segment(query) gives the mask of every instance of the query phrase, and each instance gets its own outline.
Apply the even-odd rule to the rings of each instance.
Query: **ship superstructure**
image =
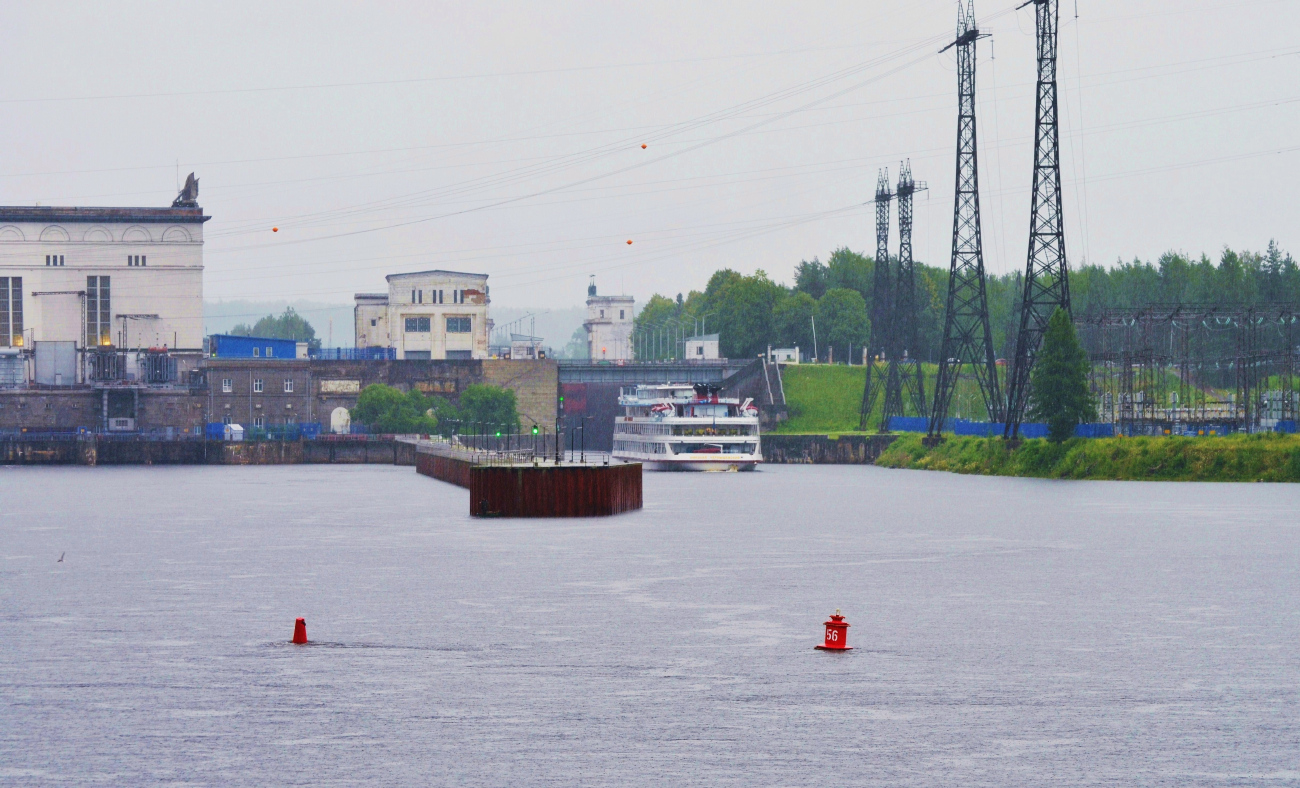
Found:
[[[619,400],[625,414],[615,420],[613,454],[614,459],[642,463],[647,470],[715,471],[751,471],[762,461],[758,410],[751,400],[719,397],[719,387],[705,384],[665,384],[624,387]]]

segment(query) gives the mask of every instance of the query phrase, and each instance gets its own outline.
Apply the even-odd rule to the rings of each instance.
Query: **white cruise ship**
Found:
[[[647,470],[674,471],[751,471],[762,461],[757,407],[749,400],[719,398],[719,387],[705,384],[669,384],[665,385],[643,385],[623,388],[619,401],[625,414],[615,420],[613,454],[614,459],[642,463]]]

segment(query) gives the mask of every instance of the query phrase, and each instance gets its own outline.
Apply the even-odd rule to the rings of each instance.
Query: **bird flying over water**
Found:
[[[60,558],[55,562],[64,562],[64,557],[66,556],[66,552],[62,552]]]

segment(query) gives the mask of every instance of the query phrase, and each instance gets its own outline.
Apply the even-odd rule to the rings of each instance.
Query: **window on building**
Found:
[[[405,333],[429,333],[431,330],[431,319],[428,317],[407,317],[405,320]]]
[[[225,425],[229,425],[233,423],[233,419],[230,413],[223,416],[222,423]]]
[[[147,257],[144,255],[128,255],[128,266],[133,267],[143,267],[147,265]]]
[[[64,266],[64,255],[46,255],[46,266]]]
[[[265,357],[269,358],[273,356],[273,347],[269,346],[265,348]]]
[[[88,276],[85,303],[86,346],[107,346],[112,344],[111,333],[111,289],[109,276]]]
[[[263,379],[258,378],[253,380],[253,393],[262,393],[264,390],[264,384]]]
[[[704,355],[704,348],[701,344],[699,347],[698,345],[696,349],[697,351],[697,355],[702,356]]]
[[[370,324],[373,327],[377,326],[377,319],[371,319]]]
[[[625,319],[625,310],[620,310],[619,315],[619,319],[621,320]]]
[[[444,303],[444,291],[439,289],[436,293],[436,303],[440,304]]]
[[[260,358],[260,352],[261,348],[257,346],[254,346],[252,352],[253,358]]]
[[[472,333],[472,318],[468,316],[448,316],[446,319],[446,329],[447,333]]]
[[[221,385],[222,389],[222,393],[232,393],[233,389],[233,380],[230,378],[223,378]]]
[[[0,347],[21,347],[24,342],[22,291],[22,277],[0,277]]]
[[[293,379],[289,378],[284,380],[283,385],[283,391],[286,393],[293,393],[294,389],[294,384]]]
[[[265,424],[265,417],[260,415],[254,417],[253,422],[253,427],[259,429],[264,428]]]
[[[416,291],[413,289],[411,293],[411,303],[415,303],[416,301]]]

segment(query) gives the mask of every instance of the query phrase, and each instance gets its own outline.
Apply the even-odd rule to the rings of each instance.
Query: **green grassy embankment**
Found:
[[[949,471],[954,473],[1064,479],[1160,481],[1273,482],[1300,482],[1300,436],[1270,434],[1200,438],[1164,437],[1143,438],[1075,439],[1056,446],[1044,440],[1029,440],[1009,452],[999,438],[950,437],[932,450],[923,446],[920,435],[907,434],[896,440],[875,463],[885,467]]]
[[[781,372],[790,418],[773,432],[777,434],[852,434],[858,432],[859,419],[866,373],[863,366],[809,364],[783,366]],[[954,399],[951,415],[979,420],[986,416],[977,390],[972,382],[962,388]],[[933,397],[937,366],[932,364],[922,364],[927,401]],[[883,402],[883,393],[877,397],[867,433],[874,434],[879,423]],[[913,414],[909,403],[906,413]]]

